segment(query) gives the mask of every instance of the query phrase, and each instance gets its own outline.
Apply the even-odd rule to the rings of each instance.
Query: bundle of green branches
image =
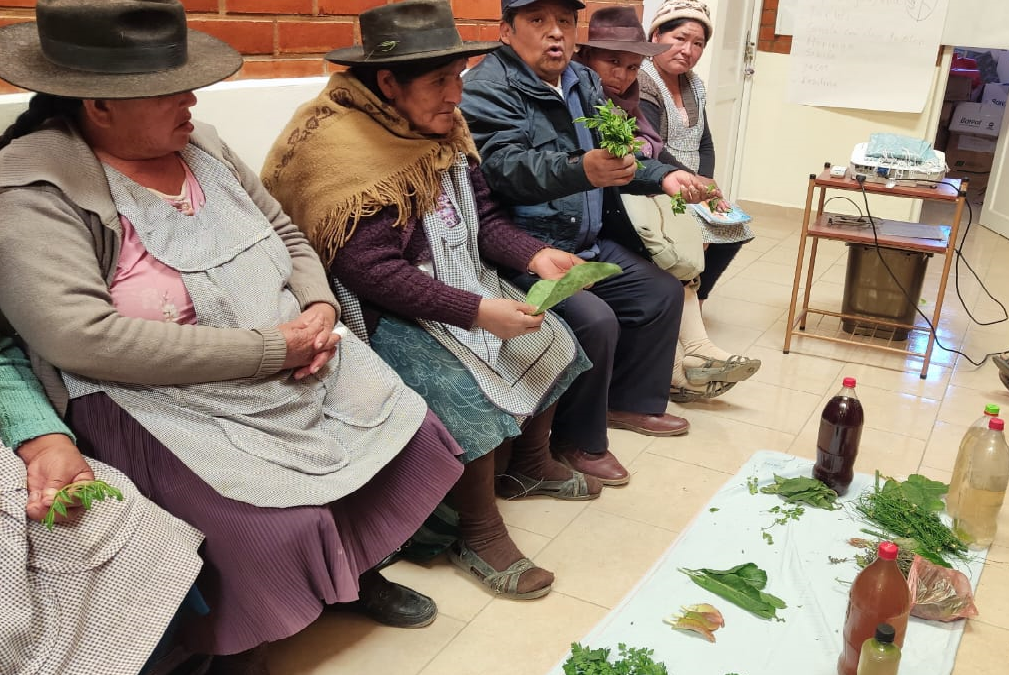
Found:
[[[947,486],[936,481],[931,481],[919,475],[912,475],[903,483],[889,477],[881,487],[878,471],[874,487],[862,493],[855,502],[856,509],[869,520],[883,528],[892,535],[913,540],[915,545],[913,552],[934,563],[946,567],[952,567],[947,557],[966,560],[967,546],[939,519],[938,512],[942,507],[942,501],[935,496],[945,493]]]
[[[637,152],[643,145],[643,141],[637,137],[637,121],[635,117],[631,117],[611,100],[607,100],[606,104],[595,106],[597,114],[591,117],[580,117],[573,120],[588,128],[597,130],[600,140],[600,147],[618,158]],[[642,168],[642,164],[638,161],[638,169]]]

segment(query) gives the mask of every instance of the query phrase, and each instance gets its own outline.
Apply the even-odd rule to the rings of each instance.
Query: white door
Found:
[[[708,93],[707,112],[709,125],[715,145],[716,159],[715,180],[730,197],[734,196],[739,178],[737,154],[741,148],[753,61],[756,45],[756,33],[753,27],[756,0],[723,0],[718,6],[713,39],[706,49],[711,58],[711,69],[707,84]]]
[[[995,157],[990,175],[984,202],[979,221],[984,226],[1005,237],[1009,237],[1009,115],[1005,115],[995,153]]]

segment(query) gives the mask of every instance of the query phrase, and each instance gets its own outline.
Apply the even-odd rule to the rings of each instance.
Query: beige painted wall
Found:
[[[871,132],[891,132],[919,138],[933,139],[942,95],[936,88],[946,86],[940,75],[948,70],[949,49],[935,71],[928,106],[922,114],[894,113],[841,108],[824,108],[798,105],[787,102],[789,55],[758,51],[756,62],[742,159],[742,169],[739,193],[735,198],[791,207],[802,207],[805,202],[809,173],[819,173],[825,161],[847,164],[854,144],[867,141]],[[917,214],[915,200],[879,198],[869,201],[873,215],[899,219],[915,219]],[[886,77],[885,69],[870,76]]]

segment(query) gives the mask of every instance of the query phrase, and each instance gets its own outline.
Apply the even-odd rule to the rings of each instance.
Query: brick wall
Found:
[[[791,48],[792,36],[786,35],[779,35],[775,34],[778,5],[779,0],[763,0],[758,41],[758,49],[764,51],[788,54]]]
[[[245,55],[245,64],[235,78],[301,77],[324,75],[337,67],[322,60],[322,55],[330,49],[349,46],[360,41],[357,17],[361,12],[376,6],[393,3],[386,0],[181,0],[187,10],[191,27],[211,34],[229,43]],[[463,40],[497,40],[500,11],[500,0],[451,0]],[[0,26],[16,22],[33,20],[35,0],[0,0]],[[599,7],[616,4],[635,6],[640,17],[643,0],[603,0],[586,2],[587,8],[580,17],[579,36],[584,39],[587,31],[587,17]],[[0,93],[18,91],[0,80]]]

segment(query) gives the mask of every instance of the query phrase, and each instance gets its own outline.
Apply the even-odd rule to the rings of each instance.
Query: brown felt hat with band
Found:
[[[652,43],[647,40],[644,29],[632,7],[613,6],[600,9],[593,14],[590,20],[587,40],[577,44],[605,50],[629,52],[647,57],[654,56],[669,49],[672,45]]]
[[[458,31],[451,6],[447,0],[408,0],[398,3],[376,7],[359,15],[362,45],[334,50],[325,55],[325,59],[343,65],[381,65],[453,57],[463,58],[487,53],[501,46],[501,42],[463,41]]]
[[[185,10],[177,0],[39,0],[36,7],[36,22],[15,24],[0,28],[0,77],[14,85],[37,92],[74,98],[97,99],[140,98],[174,94],[206,86],[229,76],[242,67],[241,55],[225,43],[204,33],[187,29]]]

